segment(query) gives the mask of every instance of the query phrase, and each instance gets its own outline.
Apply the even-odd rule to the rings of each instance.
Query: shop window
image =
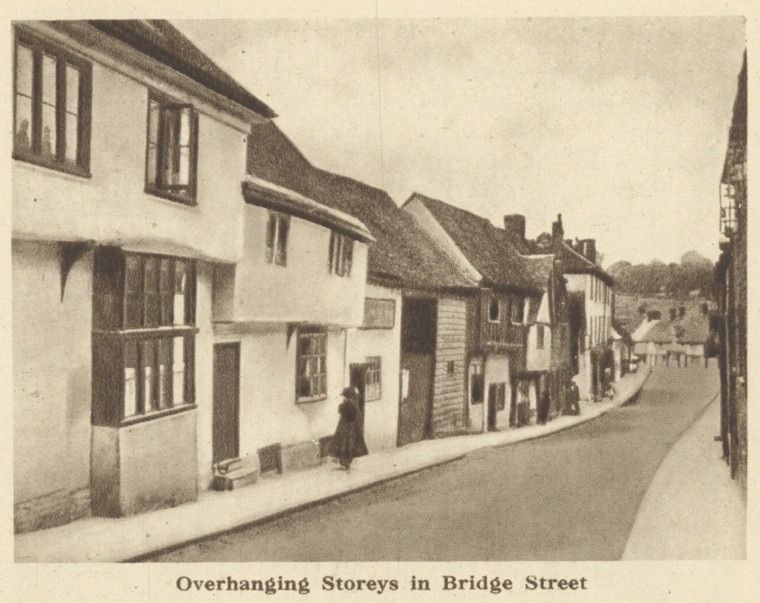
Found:
[[[266,259],[268,263],[282,266],[286,266],[287,262],[287,249],[290,221],[290,217],[285,215],[273,212],[269,212],[266,241]]]
[[[190,105],[173,100],[162,94],[152,91],[148,100],[148,127],[146,161],[146,192],[186,204],[195,204],[198,124],[197,114]]]
[[[373,401],[381,399],[381,384],[382,362],[380,356],[366,357],[367,368],[365,374],[365,401]]]
[[[350,276],[353,257],[353,249],[354,241],[350,237],[333,231],[331,234],[329,252],[329,272],[339,276],[346,277]]]
[[[89,176],[91,81],[91,64],[61,49],[26,32],[16,30],[14,73],[14,158],[83,176]]]
[[[320,400],[326,398],[326,349],[327,333],[323,331],[300,331],[298,336],[297,353],[297,402],[308,402]]]

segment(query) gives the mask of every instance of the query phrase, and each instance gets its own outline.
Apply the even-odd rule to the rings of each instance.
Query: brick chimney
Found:
[[[596,256],[595,239],[584,239],[580,241],[581,252],[580,252],[583,256],[591,262],[596,264]]]
[[[519,214],[504,215],[504,227],[511,235],[523,240],[525,239],[526,225],[526,220],[525,215]]]
[[[563,241],[564,235],[564,231],[562,223],[562,215],[558,213],[556,221],[552,223],[552,238],[553,242],[558,243]]]

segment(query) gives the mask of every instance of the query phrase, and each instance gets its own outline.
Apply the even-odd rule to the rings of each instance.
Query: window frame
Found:
[[[382,399],[382,356],[369,356],[365,358],[366,365],[365,376],[365,402],[377,401]],[[376,393],[369,394],[375,391],[376,388]],[[377,386],[372,388],[369,386],[376,386]],[[374,379],[373,382],[369,380]]]
[[[537,322],[536,327],[536,349],[543,349],[545,344],[545,325]]]
[[[327,356],[328,334],[326,329],[316,328],[303,328],[298,330],[296,341],[296,349],[295,358],[296,362],[295,371],[295,400],[297,404],[317,402],[327,399]],[[310,381],[310,388],[311,394],[307,396],[301,395],[299,384],[301,377],[299,366],[304,357],[308,364],[309,360],[316,357],[321,359],[322,372],[306,376]],[[318,338],[322,339],[322,352],[312,353],[305,355],[301,354],[301,340],[306,337],[311,338]],[[314,378],[322,376],[322,386],[321,391],[314,392],[313,388]]]
[[[495,295],[491,297],[491,299],[488,308],[488,319],[489,323],[497,324],[501,322],[502,310],[502,305],[501,300]],[[496,318],[492,318],[494,303],[496,304]]]
[[[92,425],[121,427],[166,416],[195,408],[195,334],[196,262],[189,258],[125,251],[117,248],[97,248],[96,253],[93,288],[93,380]],[[176,402],[175,369],[177,364],[175,340],[182,338],[182,391],[180,400]],[[178,263],[183,265],[182,320],[177,322],[174,315]],[[135,272],[141,290],[128,290],[127,258],[139,261],[139,274]],[[135,412],[128,415],[126,376],[129,368],[133,369]],[[150,357],[150,397],[146,398],[143,357]],[[146,292],[146,264],[153,264],[153,291]],[[161,356],[166,358],[166,381],[161,381]],[[156,322],[149,317],[148,305],[155,306]],[[129,316],[139,317],[141,324],[130,324]],[[162,392],[169,392],[168,402],[161,404]],[[164,274],[162,266],[171,267],[171,278]],[[156,296],[155,304],[145,303],[151,294]],[[128,309],[130,302],[138,305],[137,309]],[[111,313],[103,310],[103,305],[111,307]]]
[[[197,178],[199,125],[198,112],[191,103],[183,102],[153,88],[149,88],[147,98],[144,189],[145,193],[182,204],[188,206],[197,206]],[[167,112],[174,111],[180,112],[186,109],[189,111],[188,180],[187,185],[165,185],[161,184],[162,172],[162,166],[167,147],[174,149],[166,141],[167,132],[165,128]],[[155,158],[155,182],[151,182],[149,177],[150,171],[151,123],[151,103],[159,104],[158,123],[156,127],[157,136]],[[170,190],[171,187],[178,188],[188,188],[188,197]],[[178,138],[183,135],[179,129]],[[179,120],[181,125],[181,115]]]
[[[85,178],[91,178],[90,165],[92,85],[92,63],[55,43],[49,41],[25,28],[15,26],[13,41],[12,85],[13,103],[13,159]],[[17,110],[18,54],[19,46],[30,47],[32,54],[32,73],[30,140],[28,149],[21,149],[16,146],[17,132]],[[42,61],[45,54],[56,58],[56,104],[55,108],[56,148],[52,155],[42,154],[42,108],[43,102]],[[66,116],[69,114],[66,109],[66,66],[76,69],[79,75],[77,106],[77,157],[73,163],[66,159]]]
[[[287,266],[287,251],[289,242],[290,230],[290,215],[270,210],[268,212],[266,231],[264,239],[266,264],[285,267]],[[269,241],[270,225],[274,222],[275,228],[272,237],[272,246],[269,245]],[[285,230],[284,243],[280,236],[283,231],[283,225],[286,226]]]
[[[328,273],[341,277],[350,278],[353,261],[354,238],[339,232],[331,231],[328,254]]]

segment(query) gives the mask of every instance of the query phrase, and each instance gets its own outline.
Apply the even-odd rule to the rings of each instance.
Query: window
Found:
[[[470,404],[475,405],[482,404],[484,396],[484,379],[482,363],[480,362],[472,362],[470,365]]]
[[[195,203],[197,148],[197,115],[191,105],[179,103],[155,92],[151,92],[148,101],[148,124],[146,162],[146,192],[191,205]]]
[[[98,248],[96,252],[93,289],[93,424],[115,426],[126,420],[147,419],[161,411],[186,408],[194,403],[195,266],[193,261],[168,257],[123,252],[113,248]]]
[[[26,33],[17,31],[16,36],[14,72],[14,158],[83,176],[89,176],[89,145],[91,89],[91,65],[84,61],[52,45]]]
[[[332,231],[330,240],[329,259],[329,273],[347,277],[350,276],[353,256],[353,238]]]
[[[301,331],[298,335],[297,360],[297,402],[307,402],[319,400],[326,398],[326,347],[327,333],[323,331]]]
[[[489,322],[500,322],[500,304],[499,300],[494,296],[491,300],[489,307]]]
[[[381,399],[381,357],[376,356],[366,358],[367,367],[365,375],[365,401],[372,401]]]
[[[542,324],[536,324],[536,348],[544,348],[544,330],[545,326]]]
[[[269,212],[266,240],[266,258],[268,263],[277,265],[286,266],[287,262],[287,247],[290,221],[290,217],[285,215],[273,212]]]

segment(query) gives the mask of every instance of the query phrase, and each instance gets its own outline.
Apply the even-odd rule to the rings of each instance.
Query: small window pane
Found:
[[[125,342],[124,355],[124,416],[129,417],[137,414],[138,403],[137,396],[137,350],[136,343],[132,341]]]
[[[173,371],[172,360],[172,343],[171,339],[162,339],[158,341],[158,379],[159,385],[158,408],[164,409],[172,406],[172,375]]]
[[[272,263],[274,259],[274,249],[277,227],[277,215],[269,213],[266,238],[267,256],[267,262]]]
[[[185,372],[184,353],[184,337],[176,337],[173,341],[173,404],[177,405],[185,402],[184,389],[184,376]]]
[[[47,104],[43,104],[42,109],[42,134],[41,147],[43,155],[49,155],[54,156],[56,152],[56,111],[55,107]]]
[[[68,112],[66,115],[66,138],[65,159],[73,163],[77,163],[78,141],[78,132],[79,120],[77,116]]]
[[[42,76],[42,102],[49,105],[54,106],[56,105],[56,79],[57,59],[53,56],[46,54],[43,57],[42,67],[43,71]]]
[[[25,96],[17,95],[16,100],[15,144],[16,151],[27,151],[31,149],[31,134],[32,108],[31,99]]]
[[[190,121],[191,111],[190,107],[182,109],[181,113],[179,142],[180,146],[186,147],[190,145],[191,119]]]
[[[185,262],[176,261],[175,265],[174,288],[174,299],[173,308],[174,324],[185,324],[185,294],[187,282],[187,274]]]
[[[287,260],[287,244],[289,228],[289,220],[284,217],[280,217],[278,231],[277,244],[276,263],[280,265],[285,265]]]
[[[189,177],[190,169],[189,165],[190,161],[190,148],[186,146],[184,147],[180,147],[179,152],[179,170],[176,184],[183,185],[189,185]]]
[[[16,49],[16,92],[30,98],[32,94],[33,62],[33,56],[32,49],[24,45],[19,44]]]
[[[140,357],[141,373],[143,389],[143,402],[142,411],[146,413],[157,409],[157,398],[155,390],[156,376],[154,371],[155,359],[155,342],[154,340],[140,342]]]
[[[78,114],[79,90],[79,85],[80,77],[78,69],[68,64],[66,66],[66,111],[73,114]]]

